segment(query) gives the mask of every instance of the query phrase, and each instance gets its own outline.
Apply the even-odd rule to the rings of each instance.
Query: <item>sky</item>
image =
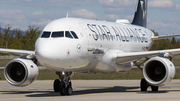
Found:
[[[56,19],[62,18],[66,17],[67,11],[70,17],[82,18],[98,20],[104,20],[114,22],[118,19],[127,19],[131,22],[132,21],[137,4],[137,0],[0,0],[0,26],[4,27],[4,28],[8,26],[9,25],[13,28],[18,28],[25,31],[28,27],[30,25],[34,25],[38,26],[42,29],[50,22]],[[180,34],[180,0],[148,0],[148,17],[147,28],[150,29],[154,30],[160,34],[158,35],[163,35]]]

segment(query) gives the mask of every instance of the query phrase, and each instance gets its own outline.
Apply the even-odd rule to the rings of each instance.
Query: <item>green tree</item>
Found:
[[[26,35],[23,36],[23,45],[24,43],[23,49],[30,50],[34,50],[35,48],[35,43],[37,39],[41,32],[40,27],[34,25],[30,25],[26,31]]]
[[[10,48],[13,49],[22,49],[22,45],[23,45],[22,41],[23,37],[23,31],[19,29],[15,29],[11,32],[14,33],[12,35],[14,36],[11,37],[12,43],[10,44]]]
[[[159,36],[159,34],[153,30],[151,30],[154,34],[154,36]]]
[[[5,29],[4,31],[3,29],[2,36],[3,41],[4,39],[3,47],[8,48],[9,41],[8,43],[8,41],[12,40],[10,39],[11,37],[11,28],[12,28],[8,23],[8,25]]]
[[[172,38],[172,40],[170,39],[165,39],[155,40],[150,50],[158,50],[171,49],[176,48],[180,46],[180,41],[177,42],[175,38]],[[154,36],[159,36],[159,34],[153,30],[152,31],[154,34]]]

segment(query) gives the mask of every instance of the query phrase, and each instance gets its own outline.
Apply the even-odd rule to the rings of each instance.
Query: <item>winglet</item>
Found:
[[[148,0],[138,0],[138,3],[137,8],[135,13],[134,18],[132,22],[133,25],[138,25],[144,27],[146,27],[147,23],[147,6]]]

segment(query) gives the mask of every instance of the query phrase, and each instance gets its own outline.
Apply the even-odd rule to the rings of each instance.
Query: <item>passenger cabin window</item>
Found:
[[[51,36],[53,38],[64,37],[64,31],[59,31],[61,32],[53,32]]]
[[[68,38],[73,38],[69,31],[65,31],[65,36]]]
[[[78,37],[74,31],[71,31],[71,34],[75,37],[73,38],[78,39]]]
[[[49,38],[51,33],[51,32],[44,31],[41,37],[42,38]]]

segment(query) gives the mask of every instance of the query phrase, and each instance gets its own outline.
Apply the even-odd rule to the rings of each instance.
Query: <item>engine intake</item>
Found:
[[[36,64],[34,64],[32,60],[21,59],[19,58],[17,59],[15,59],[11,61],[5,66],[4,71],[4,75],[6,79],[8,82],[9,83],[14,86],[26,86],[30,84],[35,80],[38,75],[38,68]]]
[[[143,70],[143,75],[146,81],[152,85],[155,86],[162,86],[168,83],[174,78],[175,72],[175,67],[173,63],[168,59],[160,57],[156,57],[152,58],[145,63]]]

